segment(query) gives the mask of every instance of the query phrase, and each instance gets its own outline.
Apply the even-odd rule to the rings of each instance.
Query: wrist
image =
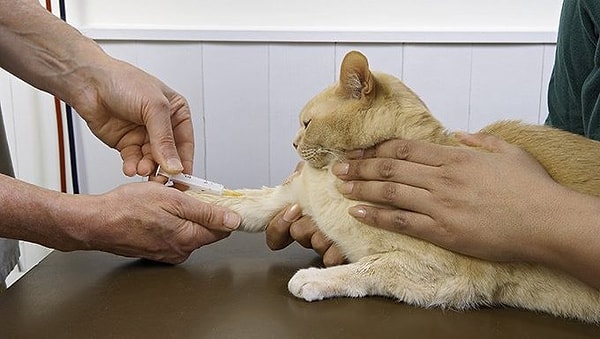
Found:
[[[596,264],[596,260],[600,255],[600,245],[597,240],[597,235],[600,230],[600,220],[598,220],[598,211],[600,211],[600,199],[590,195],[582,194],[560,185],[561,191],[552,198],[545,202],[550,212],[540,225],[533,240],[535,251],[532,252],[531,258],[534,262],[569,273],[584,282],[596,287],[600,286],[600,271]]]

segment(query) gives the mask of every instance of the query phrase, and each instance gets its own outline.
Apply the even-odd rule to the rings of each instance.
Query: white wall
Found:
[[[174,2],[141,0],[115,1],[67,1],[67,18],[86,34],[97,40],[109,54],[130,62],[154,74],[187,97],[192,109],[196,135],[195,174],[234,188],[278,184],[292,171],[298,159],[291,146],[300,109],[309,98],[335,80],[342,57],[348,50],[357,49],[366,54],[373,69],[391,73],[401,78],[421,96],[438,118],[450,128],[473,131],[494,120],[512,118],[541,123],[546,115],[546,89],[553,61],[560,0],[533,0],[379,1],[376,6],[353,0],[288,2],[260,0],[203,1],[185,0]],[[5,73],[0,73],[0,98],[17,176],[21,179],[52,189],[59,189],[55,120],[52,98],[33,89]],[[142,179],[125,177],[121,172],[121,161],[117,152],[109,149],[92,136],[81,119],[76,119],[77,153],[81,193],[103,193],[119,184]],[[28,245],[23,255],[38,258],[46,253]],[[29,269],[36,260],[24,260],[23,267]]]
[[[105,0],[101,1],[77,0],[68,2],[68,16],[72,22],[86,31],[106,38],[133,37],[132,32],[138,37],[159,39],[165,37],[187,40],[219,41],[230,40],[244,41],[353,42],[539,42],[545,41],[554,34],[562,0],[378,0],[370,3],[360,0],[314,0],[292,1],[268,0],[230,0],[226,1],[196,0],[165,1],[161,0]]]

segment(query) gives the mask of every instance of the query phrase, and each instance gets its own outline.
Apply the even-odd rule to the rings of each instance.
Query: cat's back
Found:
[[[481,130],[481,132],[497,136],[512,144],[517,145],[531,153],[545,168],[555,181],[581,192],[600,197],[600,142],[578,135],[547,126],[526,124],[516,121],[502,121],[490,125]]]

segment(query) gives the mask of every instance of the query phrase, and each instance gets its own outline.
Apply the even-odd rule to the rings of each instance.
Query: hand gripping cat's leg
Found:
[[[245,189],[229,191],[221,196],[199,191],[186,191],[186,193],[202,201],[229,208],[241,216],[242,222],[238,230],[248,232],[260,232],[264,231],[266,226],[276,214],[288,205],[295,202],[293,197],[292,182],[272,188],[270,187],[264,187],[260,189]]]

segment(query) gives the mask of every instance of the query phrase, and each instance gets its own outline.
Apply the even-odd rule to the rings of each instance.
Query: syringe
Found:
[[[157,170],[156,175],[160,175],[166,177],[169,181],[185,185],[190,187],[190,188],[207,192],[219,195],[222,195],[224,191],[224,185],[210,181],[187,174],[182,173],[178,174],[170,174],[162,170],[159,165]]]

